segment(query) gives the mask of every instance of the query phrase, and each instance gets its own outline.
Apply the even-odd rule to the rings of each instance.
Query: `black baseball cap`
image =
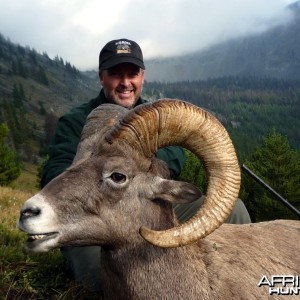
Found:
[[[134,41],[123,38],[123,39],[112,40],[105,45],[102,49],[99,56],[99,70],[103,70],[108,69],[112,67],[121,63],[130,63],[134,64],[143,69],[145,69],[142,51],[139,45]]]

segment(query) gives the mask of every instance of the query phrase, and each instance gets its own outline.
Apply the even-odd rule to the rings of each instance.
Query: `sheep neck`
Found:
[[[104,288],[109,299],[166,299],[163,295],[167,295],[167,299],[194,299],[196,294],[198,299],[209,299],[209,294],[206,269],[201,257],[199,248],[191,246],[179,248],[167,249],[159,248],[148,244],[144,241],[138,245],[127,245],[118,249],[110,249],[104,248],[102,251],[102,273]],[[189,279],[191,271],[195,276],[195,282],[192,287]],[[175,278],[172,274],[176,274]]]

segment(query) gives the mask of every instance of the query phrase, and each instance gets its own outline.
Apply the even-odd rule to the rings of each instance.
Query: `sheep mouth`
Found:
[[[28,234],[27,243],[38,243],[43,242],[47,240],[53,239],[53,238],[57,237],[58,233],[59,232],[50,232],[50,233],[32,234]]]

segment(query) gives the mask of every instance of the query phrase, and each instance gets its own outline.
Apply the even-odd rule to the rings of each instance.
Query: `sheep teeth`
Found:
[[[51,233],[39,234],[29,234],[28,237],[28,241],[35,241],[39,240],[46,239],[49,237],[53,237],[58,234],[56,233],[58,232],[49,232]]]
[[[32,235],[31,234],[30,239],[35,240],[43,239],[46,235],[42,234],[38,235]]]

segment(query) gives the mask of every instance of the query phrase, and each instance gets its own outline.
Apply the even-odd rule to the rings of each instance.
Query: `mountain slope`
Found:
[[[53,132],[57,118],[72,107],[84,102],[91,98],[96,96],[99,91],[99,82],[96,71],[91,74],[81,72],[69,63],[58,57],[54,59],[50,59],[46,53],[41,54],[30,48],[14,44],[0,35],[0,123],[6,123],[10,131],[9,142],[13,147],[19,151],[22,159],[27,160],[31,160],[41,154],[41,149],[45,149]]]
[[[95,92],[99,90],[99,85],[96,72],[92,77],[87,76],[87,73],[83,73],[78,70],[68,62],[64,62],[62,58],[56,57],[54,60],[50,59],[46,53],[40,54],[33,49],[14,44],[4,38],[0,34],[0,97],[4,97],[8,99],[12,98],[13,85],[17,83],[23,84],[25,89],[25,93],[31,100],[31,104],[36,105],[36,102],[40,101],[44,104],[46,109],[59,113],[95,95]]]

